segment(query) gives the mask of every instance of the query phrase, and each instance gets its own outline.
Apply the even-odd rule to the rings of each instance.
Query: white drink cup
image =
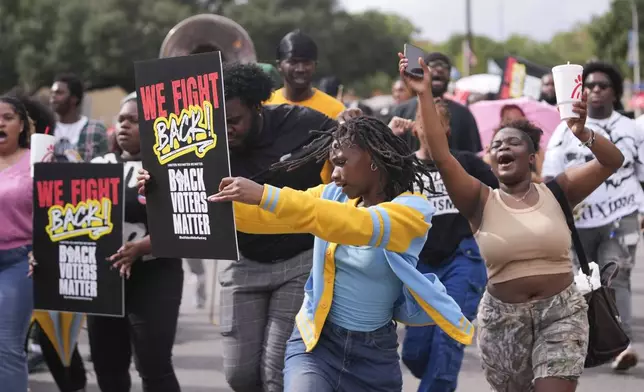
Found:
[[[48,161],[53,155],[54,151],[55,137],[51,135],[45,134],[33,134],[30,138],[30,155],[31,175],[33,178],[34,172],[34,164],[39,162]]]
[[[552,70],[558,109],[562,120],[579,117],[579,115],[573,112],[573,104],[580,101],[583,93],[583,66],[574,64],[566,64],[553,67]]]

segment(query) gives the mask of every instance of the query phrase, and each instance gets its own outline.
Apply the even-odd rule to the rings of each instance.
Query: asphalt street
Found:
[[[219,392],[230,391],[226,383],[222,370],[220,335],[217,327],[211,323],[208,310],[197,310],[194,305],[195,282],[187,270],[184,288],[184,296],[178,334],[174,351],[174,363],[183,392]],[[614,374],[608,366],[587,370],[582,377],[578,391],[583,392],[644,392],[644,364],[640,365],[626,374]],[[635,346],[640,354],[644,356],[644,249],[640,248],[635,270],[632,277],[633,291],[633,304],[635,339]],[[477,392],[489,390],[480,368],[479,360],[475,346],[469,346],[467,350],[459,380],[458,392]],[[57,389],[48,371],[44,368],[30,375],[30,384],[31,392],[56,392]],[[403,366],[404,376],[404,392],[413,392],[417,390],[418,382]],[[99,392],[90,362],[88,362],[88,392]],[[132,368],[133,384],[132,392],[142,391],[140,380],[133,366]],[[83,354],[88,354],[87,338],[83,335],[80,347]],[[213,277],[214,262],[207,262],[206,271],[208,276]],[[208,293],[212,292],[212,284],[209,284]]]

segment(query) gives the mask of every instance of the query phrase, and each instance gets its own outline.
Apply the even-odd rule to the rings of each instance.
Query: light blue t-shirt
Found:
[[[333,299],[328,320],[334,324],[352,331],[366,332],[373,331],[389,323],[393,316],[394,304],[401,294],[403,284],[390,267],[385,257],[385,252],[380,248],[365,246],[360,247],[340,245],[335,250],[335,263],[336,267]]]

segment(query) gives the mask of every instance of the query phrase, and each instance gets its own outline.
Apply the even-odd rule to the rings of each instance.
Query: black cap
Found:
[[[298,29],[286,34],[282,39],[277,49],[277,60],[279,61],[287,59],[292,57],[309,60],[316,61],[318,56],[318,49],[314,40],[309,36],[302,32]]]

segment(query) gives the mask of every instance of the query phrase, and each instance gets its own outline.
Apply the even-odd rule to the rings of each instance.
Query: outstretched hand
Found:
[[[431,72],[429,68],[422,57],[418,57],[418,63],[421,67],[423,71],[423,78],[411,76],[405,72],[409,64],[409,60],[401,53],[397,53],[400,59],[399,64],[399,69],[400,77],[411,90],[417,94],[423,94],[427,92],[431,92],[431,83],[432,81]]]
[[[253,181],[242,177],[226,177],[228,178],[223,178],[220,184],[218,193],[208,197],[208,201],[213,202],[218,202],[235,201],[247,204],[256,205],[260,205],[264,191],[264,186]]]

